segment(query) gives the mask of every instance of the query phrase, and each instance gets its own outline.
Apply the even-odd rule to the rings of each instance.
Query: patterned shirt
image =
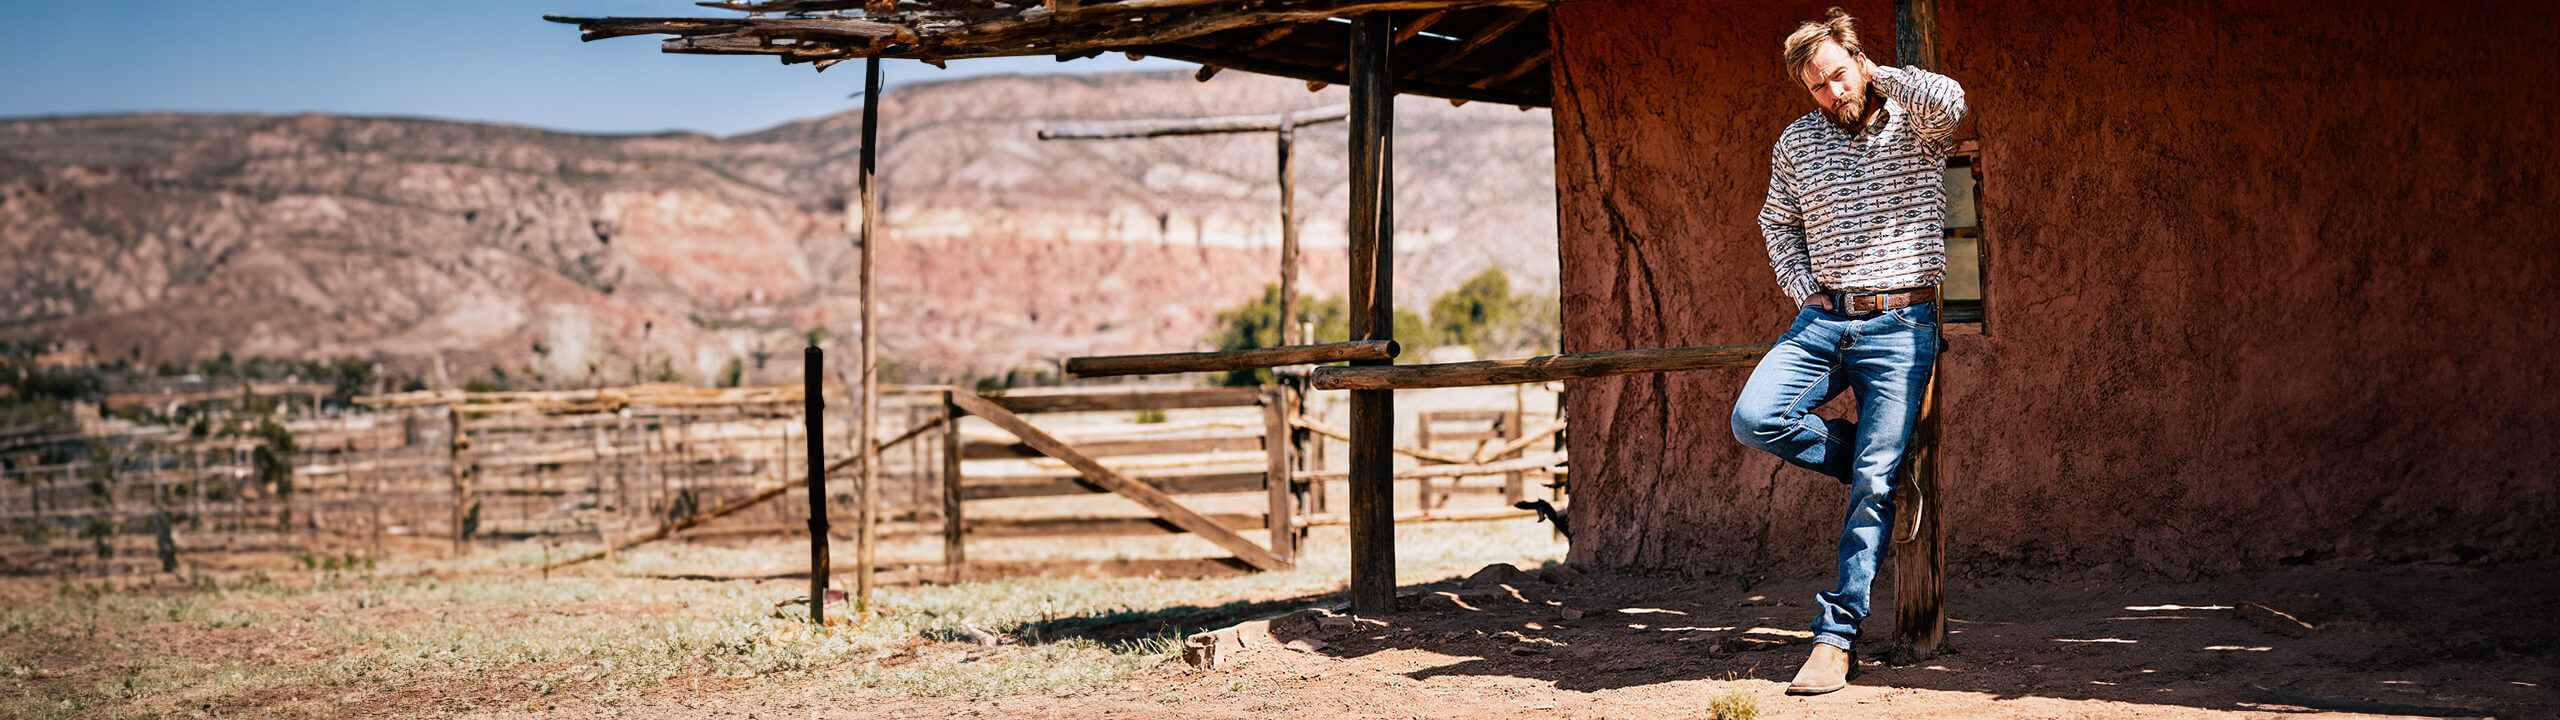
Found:
[[[1942,171],[1955,127],[1966,112],[1962,88],[1950,78],[1915,68],[1877,67],[1871,84],[1884,99],[1884,114],[1854,136],[1817,110],[1788,125],[1773,149],[1769,190],[1758,219],[1779,286],[1801,305],[1811,295],[1826,290],[1884,290],[1938,283],[1943,273],[1945,196]]]

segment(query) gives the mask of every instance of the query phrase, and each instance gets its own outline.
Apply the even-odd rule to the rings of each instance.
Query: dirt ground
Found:
[[[569,701],[531,710],[555,717],[709,718],[962,717],[1176,718],[1235,717],[1433,718],[1438,717],[1705,718],[1711,696],[1732,689],[1750,697],[1762,718],[2179,718],[2560,717],[2560,615],[2547,605],[2556,566],[2293,567],[2261,575],[2172,584],[2138,577],[2073,576],[1960,580],[1951,593],[1951,652],[1921,664],[1890,668],[1864,650],[1852,688],[1804,699],[1780,692],[1807,648],[1808,599],[1822,583],[1812,577],[1774,581],[1595,572],[1561,586],[1534,579],[1468,589],[1457,579],[1407,589],[1411,609],[1377,620],[1282,619],[1212,671],[1169,660],[1107,690],[1068,697],[937,698],[893,697],[814,684],[677,678],[637,698],[607,706]]]

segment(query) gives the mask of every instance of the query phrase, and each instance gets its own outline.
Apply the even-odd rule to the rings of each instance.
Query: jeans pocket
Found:
[[[1886,315],[1902,325],[1915,330],[1937,331],[1938,327],[1937,316],[1937,303],[1929,302],[1888,311]]]

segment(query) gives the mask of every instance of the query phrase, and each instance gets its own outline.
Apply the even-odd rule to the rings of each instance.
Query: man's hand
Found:
[[[1829,293],[1816,293],[1807,297],[1802,307],[1818,308],[1829,311],[1834,309]]]

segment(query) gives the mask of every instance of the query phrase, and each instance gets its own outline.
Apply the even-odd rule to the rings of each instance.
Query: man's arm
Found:
[[[1797,180],[1794,168],[1787,158],[1783,140],[1773,149],[1769,189],[1758,219],[1779,287],[1800,306],[1807,304],[1810,297],[1815,304],[1829,308],[1828,298],[1820,295],[1818,283],[1812,278],[1809,255],[1796,192]]]
[[[1904,123],[1924,142],[1941,146],[1952,138],[1955,128],[1967,112],[1963,90],[1959,84],[1946,76],[1911,67],[1878,66],[1861,56],[1861,61],[1865,66],[1878,93],[1900,102],[1909,112]]]

